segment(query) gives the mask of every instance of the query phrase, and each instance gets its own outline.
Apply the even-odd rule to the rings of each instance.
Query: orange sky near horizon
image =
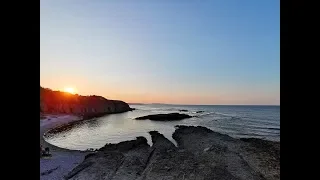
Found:
[[[276,103],[281,101],[276,99],[270,102],[270,97],[266,96],[266,97],[261,96],[261,94],[254,93],[249,94],[245,93],[230,93],[228,92],[222,93],[218,91],[216,92],[207,92],[199,90],[197,94],[188,91],[182,92],[178,92],[173,89],[168,91],[162,91],[146,92],[143,88],[124,86],[119,83],[119,84],[111,86],[95,84],[95,83],[91,81],[81,80],[77,80],[73,79],[72,83],[68,83],[63,80],[59,81],[54,81],[42,80],[40,85],[43,87],[52,89],[53,90],[57,90],[64,91],[65,87],[70,87],[75,89],[77,94],[82,95],[97,95],[102,96],[108,99],[116,100],[120,100],[124,101],[128,103],[154,103],[177,104],[188,104],[211,105],[240,105],[244,104],[253,105],[261,105],[261,101],[266,102],[263,104],[272,105],[280,105]],[[68,80],[68,77],[63,79]]]

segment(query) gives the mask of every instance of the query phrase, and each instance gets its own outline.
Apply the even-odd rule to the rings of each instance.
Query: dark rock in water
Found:
[[[147,144],[147,140],[143,137],[139,137],[135,140],[127,141],[116,144],[108,144],[104,147],[94,154],[87,155],[84,161],[71,171],[65,178],[72,180],[101,180],[99,179],[112,180],[120,179],[133,180],[184,179],[196,179],[207,180],[211,179],[222,180],[242,180],[246,179],[259,180],[280,180],[280,155],[269,150],[275,148],[276,152],[280,143],[256,139],[236,139],[229,136],[218,133],[204,127],[184,126],[177,126],[173,136],[178,146],[177,147],[163,135],[156,131],[149,131],[153,144],[151,147]]]
[[[182,112],[188,112],[188,110],[182,109],[178,111]]]
[[[196,113],[203,113],[205,111],[196,111]]]
[[[145,120],[147,119],[157,121],[169,121],[180,120],[188,118],[189,118],[193,117],[186,114],[174,113],[170,113],[168,114],[157,114],[144,116],[135,118],[137,120]]]

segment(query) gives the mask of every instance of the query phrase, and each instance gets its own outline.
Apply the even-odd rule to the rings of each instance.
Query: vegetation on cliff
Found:
[[[59,91],[55,91],[48,88],[44,88],[40,86],[40,112],[47,113],[64,113],[77,114],[100,113],[118,113],[127,111],[131,110],[128,104],[122,101],[116,100],[109,100],[101,96],[92,95],[90,96],[84,96],[76,94],[72,94],[64,92]]]

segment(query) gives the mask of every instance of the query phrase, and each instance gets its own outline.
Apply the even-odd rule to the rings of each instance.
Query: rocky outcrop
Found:
[[[147,119],[157,121],[169,121],[180,120],[188,118],[189,118],[193,117],[186,114],[174,113],[170,113],[168,114],[157,114],[144,116],[135,118],[137,120],[145,120]]]
[[[122,101],[116,100],[108,100],[103,97],[99,96],[83,96],[75,94],[75,95],[68,93],[58,91],[54,91],[40,86],[40,112],[45,113],[64,113],[68,114],[87,115],[87,116],[101,114],[115,113],[119,113],[124,112],[132,110],[131,109],[128,104]]]
[[[188,112],[188,110],[184,109],[182,109],[178,111],[182,112]]]
[[[181,126],[177,126],[177,130],[174,132],[173,137],[177,142],[178,148],[161,134],[156,131],[150,132],[153,144],[151,147],[147,144],[147,140],[143,137],[139,137],[135,140],[122,142],[118,144],[108,144],[97,152],[87,155],[84,161],[67,175],[65,179],[78,180],[83,180],[87,179],[98,180],[102,179],[111,180],[125,179],[130,180],[151,180],[166,179],[191,180],[195,179],[204,180],[214,179],[219,180],[280,180],[280,148],[279,143],[253,139],[235,139],[226,135],[214,132],[204,127]]]
[[[81,179],[85,180],[90,179],[90,180],[113,179],[135,179],[140,176],[148,162],[149,156],[152,151],[149,146],[145,137],[139,137],[135,140],[122,142],[118,144],[109,144],[104,147],[100,149],[98,153],[90,154],[86,156],[84,161],[69,173],[66,177],[66,179]]]

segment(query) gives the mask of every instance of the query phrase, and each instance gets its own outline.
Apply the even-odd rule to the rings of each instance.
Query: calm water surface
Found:
[[[103,146],[107,143],[116,143],[127,140],[131,140],[138,136],[143,136],[147,138],[149,144],[152,144],[150,135],[148,133],[149,131],[156,130],[165,135],[170,140],[176,144],[172,138],[172,134],[175,130],[174,125],[196,125],[204,126],[214,131],[229,135],[236,138],[247,137],[252,137],[276,141],[280,141],[280,106],[210,106],[172,105],[131,105],[131,107],[137,108],[137,110],[120,114],[109,115],[85,122],[80,123],[70,130],[51,135],[45,140],[57,146],[69,149],[82,150],[90,148],[99,148]],[[133,120],[137,117],[158,113],[166,113],[179,112],[180,109],[188,110],[188,112],[182,112],[196,117],[179,121],[169,122],[161,122],[146,120]],[[196,111],[205,111],[201,113],[196,113]]]

